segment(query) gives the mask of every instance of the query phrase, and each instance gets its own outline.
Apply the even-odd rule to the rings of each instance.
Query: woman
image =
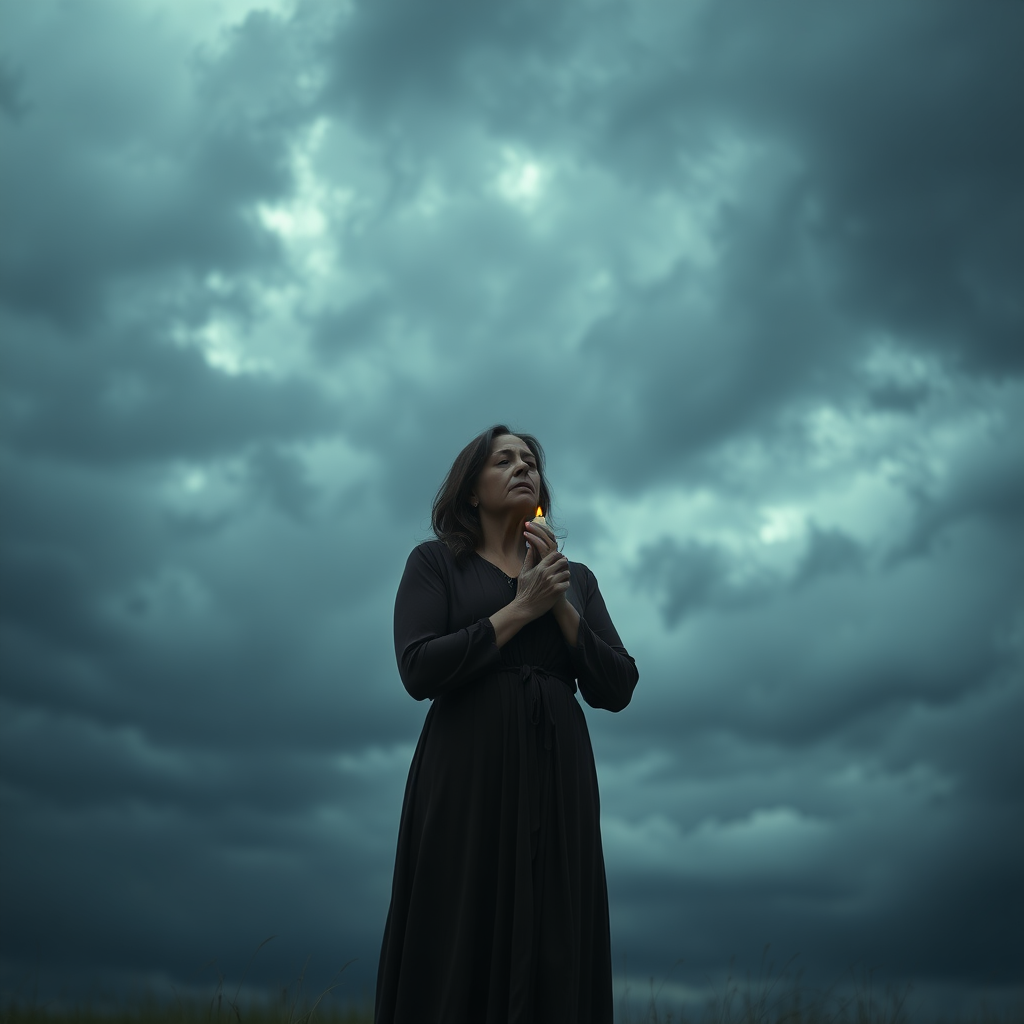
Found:
[[[541,447],[535,438],[498,425],[482,433],[458,455],[434,501],[432,523],[437,539],[415,547],[407,562],[395,605],[395,645],[401,679],[413,698],[432,700],[414,756],[402,808],[392,894],[379,965],[375,1017],[377,1024],[569,1022],[600,1024],[612,1022],[610,937],[596,774],[588,730],[575,690],[592,706],[618,712],[628,704],[639,675],[612,624],[592,572],[559,553],[553,533],[530,521],[538,505],[550,508]]]

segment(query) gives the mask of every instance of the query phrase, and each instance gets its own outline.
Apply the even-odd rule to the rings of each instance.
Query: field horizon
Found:
[[[970,1008],[946,1004],[934,992],[921,994],[912,983],[894,984],[881,981],[873,969],[850,968],[845,976],[825,986],[808,982],[797,954],[778,967],[767,944],[756,970],[739,971],[733,958],[727,971],[716,979],[706,975],[699,984],[687,983],[679,961],[666,977],[639,978],[620,971],[615,980],[615,1024],[1024,1024],[1024,999],[1019,988],[992,987],[990,991],[977,993]],[[216,970],[216,980],[205,992],[186,984],[119,994],[97,983],[88,994],[71,995],[67,988],[40,985],[37,978],[27,977],[17,991],[7,985],[0,987],[0,1024],[313,1024],[373,1024],[373,994],[345,992],[345,971],[354,961],[342,964],[327,987],[309,986],[305,968],[294,982],[274,988],[247,982],[249,971],[269,938],[257,947],[240,979],[229,979],[218,971],[213,960],[205,966]]]

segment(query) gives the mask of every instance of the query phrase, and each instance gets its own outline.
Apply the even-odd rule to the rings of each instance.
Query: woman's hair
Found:
[[[550,504],[550,493],[544,474],[544,450],[534,436],[515,431],[502,424],[497,424],[481,433],[458,454],[434,499],[432,509],[432,527],[437,538],[448,546],[458,562],[476,549],[482,539],[478,510],[470,504],[470,494],[490,454],[494,438],[506,434],[517,436],[524,441],[534,455],[540,479],[539,502],[547,514]]]

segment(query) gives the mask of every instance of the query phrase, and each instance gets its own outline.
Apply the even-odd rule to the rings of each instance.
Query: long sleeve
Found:
[[[628,706],[638,679],[638,672],[634,660],[624,648],[612,622],[594,575],[584,564],[572,563],[573,590],[579,602],[580,621],[577,646],[570,651],[581,694],[590,706],[616,712]]]
[[[410,554],[396,597],[394,624],[395,650],[401,679],[409,694],[417,700],[432,699],[499,665],[500,657],[491,623],[486,617],[456,632],[448,632],[449,598],[446,568],[437,545],[420,545]]]

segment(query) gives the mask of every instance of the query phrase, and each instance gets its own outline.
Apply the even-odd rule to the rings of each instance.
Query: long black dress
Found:
[[[514,590],[500,569],[473,553],[458,564],[444,544],[433,540],[415,548],[408,559],[395,605],[395,644],[401,679],[412,697],[432,699],[410,769],[401,816],[392,894],[378,970],[375,1018],[377,1024],[542,1024],[611,1024],[613,1011],[608,905],[599,823],[599,797],[592,747],[575,686],[591,706],[618,712],[628,704],[639,674],[613,627],[593,574],[583,564],[571,563],[570,599],[581,616],[577,647],[570,649],[550,612],[529,624],[500,650],[488,618],[514,597]]]

